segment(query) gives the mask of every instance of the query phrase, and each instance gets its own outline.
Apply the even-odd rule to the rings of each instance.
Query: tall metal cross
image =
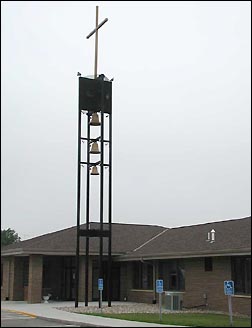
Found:
[[[89,39],[95,32],[95,56],[94,73],[94,78],[98,77],[97,76],[97,72],[98,54],[98,29],[105,24],[108,20],[108,18],[105,18],[99,25],[98,22],[98,6],[96,6],[96,28],[91,32],[90,33],[86,38]]]

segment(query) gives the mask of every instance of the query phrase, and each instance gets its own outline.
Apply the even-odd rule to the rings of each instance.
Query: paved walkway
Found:
[[[38,318],[49,319],[58,322],[84,326],[112,327],[183,327],[181,326],[177,326],[158,324],[147,323],[107,318],[89,315],[85,315],[61,310],[56,308],[69,307],[74,307],[74,302],[57,302],[49,301],[49,303],[45,303],[29,304],[27,302],[19,301],[1,301],[1,308],[5,310],[10,310],[21,313],[27,314]],[[112,306],[115,305],[127,306],[127,303],[119,302],[112,302]],[[88,306],[97,306],[97,302],[90,302]],[[85,304],[83,302],[79,302],[79,307],[84,307]]]

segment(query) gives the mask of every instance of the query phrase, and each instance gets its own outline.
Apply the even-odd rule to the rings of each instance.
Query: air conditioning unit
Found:
[[[173,311],[178,310],[182,310],[183,302],[183,296],[184,292],[169,291],[165,291],[164,296],[164,307],[165,309]]]

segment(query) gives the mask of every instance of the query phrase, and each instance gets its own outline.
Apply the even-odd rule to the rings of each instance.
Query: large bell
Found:
[[[99,173],[96,166],[92,166],[91,175],[99,175]]]
[[[96,143],[95,141],[92,145],[90,152],[92,154],[99,154],[100,153],[98,145],[97,141]]]
[[[90,125],[94,126],[98,126],[102,124],[99,122],[99,117],[97,113],[95,111],[92,115],[90,123]]]

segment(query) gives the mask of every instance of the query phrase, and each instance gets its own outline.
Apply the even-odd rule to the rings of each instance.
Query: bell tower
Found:
[[[105,237],[108,243],[107,264],[107,278],[104,282],[107,286],[107,294],[108,306],[111,306],[112,287],[111,274],[112,259],[111,255],[112,241],[112,82],[107,79],[103,73],[97,76],[98,40],[98,29],[109,20],[106,18],[102,23],[98,24],[98,6],[96,6],[96,27],[87,37],[87,39],[95,33],[95,73],[93,78],[81,77],[79,74],[79,95],[78,118],[78,159],[77,182],[77,234],[76,257],[75,292],[75,307],[78,307],[79,285],[79,280],[84,278],[79,276],[80,238],[85,237],[85,244],[86,248],[85,257],[85,306],[88,306],[88,300],[89,278],[92,282],[92,277],[89,277],[89,239],[94,237],[99,238],[99,279],[103,279],[103,242]],[[98,229],[91,229],[90,224],[90,184],[93,179],[99,179],[100,191],[100,200],[99,204],[100,220]],[[81,171],[82,167],[86,167],[86,187],[85,228],[81,230],[80,210],[80,206],[82,198],[81,181]],[[108,168],[108,195],[107,199],[108,217],[108,221],[104,230],[104,168]],[[81,146],[82,142],[86,142],[86,160],[82,162]],[[104,140],[105,130],[105,114],[108,119],[107,130],[108,128],[108,139]],[[82,121],[83,115],[86,115],[86,135],[82,129]],[[91,131],[94,127],[99,130],[99,134],[95,138],[91,137]],[[104,148],[105,143],[109,146],[108,153],[108,158],[105,163]],[[93,156],[99,156],[99,160],[93,161]],[[101,307],[101,299],[99,299],[99,307]]]

